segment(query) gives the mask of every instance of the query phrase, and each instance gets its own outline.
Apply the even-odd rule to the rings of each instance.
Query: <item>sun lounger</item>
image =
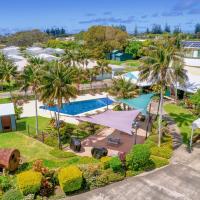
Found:
[[[121,143],[121,142],[120,138],[110,137],[108,137],[107,142],[109,145],[120,145]]]

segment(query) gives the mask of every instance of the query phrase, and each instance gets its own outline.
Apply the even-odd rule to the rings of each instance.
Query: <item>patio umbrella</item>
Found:
[[[108,110],[102,113],[85,117],[76,117],[76,119],[80,121],[84,121],[92,123],[101,125],[119,130],[119,131],[132,135],[132,125],[135,120],[139,114],[140,112],[139,110],[123,111],[116,111]]]
[[[196,120],[192,123],[192,131],[190,141],[190,151],[192,147],[192,140],[194,132],[194,130],[200,128],[200,118]]]

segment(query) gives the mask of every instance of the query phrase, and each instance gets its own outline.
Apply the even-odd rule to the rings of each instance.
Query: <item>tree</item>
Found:
[[[115,49],[117,49],[121,50],[125,47],[128,37],[128,36],[127,32],[125,32],[118,28],[115,28],[111,26],[92,26],[92,27],[88,29],[88,31],[84,33],[84,35],[85,47],[91,51],[92,55],[93,58],[100,59],[104,59],[106,54]]]
[[[59,148],[63,148],[62,147],[60,136],[60,111],[62,107],[63,103],[63,98],[65,102],[69,103],[70,98],[75,98],[77,94],[77,90],[73,83],[75,79],[75,69],[69,66],[67,68],[63,63],[55,62],[51,62],[51,66],[48,71],[44,71],[41,77],[41,84],[39,88],[38,89],[40,96],[41,100],[45,103],[51,101],[56,103],[57,105],[57,109],[56,124],[58,135],[58,144]]]
[[[181,27],[178,25],[174,27],[173,35],[174,34],[176,35],[182,33]]]
[[[109,67],[108,62],[105,60],[98,60],[97,62],[97,66],[94,67],[95,70],[99,75],[100,73],[103,79],[103,75],[106,73],[111,73],[112,71],[111,67]]]
[[[163,99],[164,93],[167,86],[173,84],[174,76],[174,69],[170,65],[177,49],[175,48],[174,44],[171,39],[167,38],[169,39],[160,40],[156,41],[153,46],[146,47],[145,51],[146,53],[145,57],[143,58],[142,59],[143,64],[140,68],[140,72],[139,77],[140,81],[149,81],[153,84],[160,85],[160,97],[159,114],[158,127],[159,125],[158,132],[159,136],[158,145],[160,148],[162,135],[162,131]],[[177,78],[179,78],[179,75],[177,75]]]
[[[195,34],[196,34],[200,33],[200,23],[197,23],[195,26]]]
[[[126,53],[133,55],[133,57],[134,59],[139,57],[139,52],[142,47],[142,42],[138,41],[132,41],[131,43],[130,41],[125,50]]]
[[[134,35],[137,36],[138,34],[138,29],[136,25],[135,26],[134,31]]]
[[[171,33],[171,29],[169,25],[167,24],[166,23],[164,30],[164,32],[169,33]]]
[[[118,79],[113,79],[113,83],[111,89],[109,91],[110,94],[120,99],[124,99],[133,97],[137,95],[138,94],[138,90],[136,89],[136,85],[135,85],[130,81],[132,80],[126,80],[125,78],[121,77]],[[124,111],[125,109],[125,104],[124,106]]]
[[[20,76],[20,80],[22,87],[21,85],[21,90],[27,92],[29,88],[30,89],[31,89],[34,94],[35,98],[35,108],[36,126],[36,134],[39,134],[39,130],[38,125],[39,127],[38,120],[38,105],[37,107],[38,101],[38,93],[37,91],[39,86],[41,82],[41,76],[42,70],[41,70],[45,62],[41,59],[37,58],[32,57],[34,58],[29,59],[29,65],[25,67],[21,75]]]
[[[190,96],[190,99],[194,106],[197,114],[199,114],[200,112],[200,88],[196,93]]]
[[[146,28],[146,32],[144,33],[149,34],[150,32],[150,31],[148,27]]]
[[[11,99],[12,97],[12,87],[11,85],[12,81],[16,80],[17,76],[18,76],[17,67],[18,66],[15,66],[12,62],[8,61],[4,61],[2,64],[2,67],[0,71],[1,71],[0,74],[1,72],[1,77],[2,81],[7,82],[9,86],[9,88]]]
[[[1,38],[0,39],[0,43],[4,44],[8,46],[12,46],[11,45],[22,47],[31,46],[35,43],[43,43],[48,41],[50,37],[49,37],[47,33],[42,32],[39,30],[33,30],[29,31],[24,31],[18,32],[14,34],[8,35],[10,36],[5,36]]]
[[[157,24],[154,24],[152,27],[152,32],[151,30],[152,34],[162,34],[162,30],[161,25]]]

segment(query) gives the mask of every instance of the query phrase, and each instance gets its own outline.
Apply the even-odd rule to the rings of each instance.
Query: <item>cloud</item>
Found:
[[[167,17],[174,17],[183,15],[183,12],[181,11],[170,10],[172,11],[162,13],[162,16]]]
[[[148,16],[149,15],[145,15],[141,16],[142,19],[146,19]]]
[[[125,18],[117,18],[113,17],[103,18],[98,18],[87,20],[79,21],[79,24],[89,24],[98,23],[103,24],[112,23],[125,24],[129,24],[135,21],[135,17],[134,16],[130,16],[130,17],[123,19]]]
[[[172,10],[172,11],[176,11],[178,10],[180,12],[187,12],[187,14],[193,15],[200,14],[200,0],[179,0],[175,5]]]
[[[104,15],[111,15],[113,13],[111,11],[107,11],[102,14]]]
[[[87,13],[86,16],[88,17],[92,17],[97,15],[94,13]]]

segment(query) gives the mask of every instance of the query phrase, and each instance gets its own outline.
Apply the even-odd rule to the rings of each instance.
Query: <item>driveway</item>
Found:
[[[108,186],[85,193],[73,197],[65,198],[68,200],[199,200],[200,198],[200,148],[195,148],[193,153],[189,154],[184,147],[180,147],[174,154],[174,156],[170,165],[161,169],[135,177],[132,177],[120,182],[115,183]]]

